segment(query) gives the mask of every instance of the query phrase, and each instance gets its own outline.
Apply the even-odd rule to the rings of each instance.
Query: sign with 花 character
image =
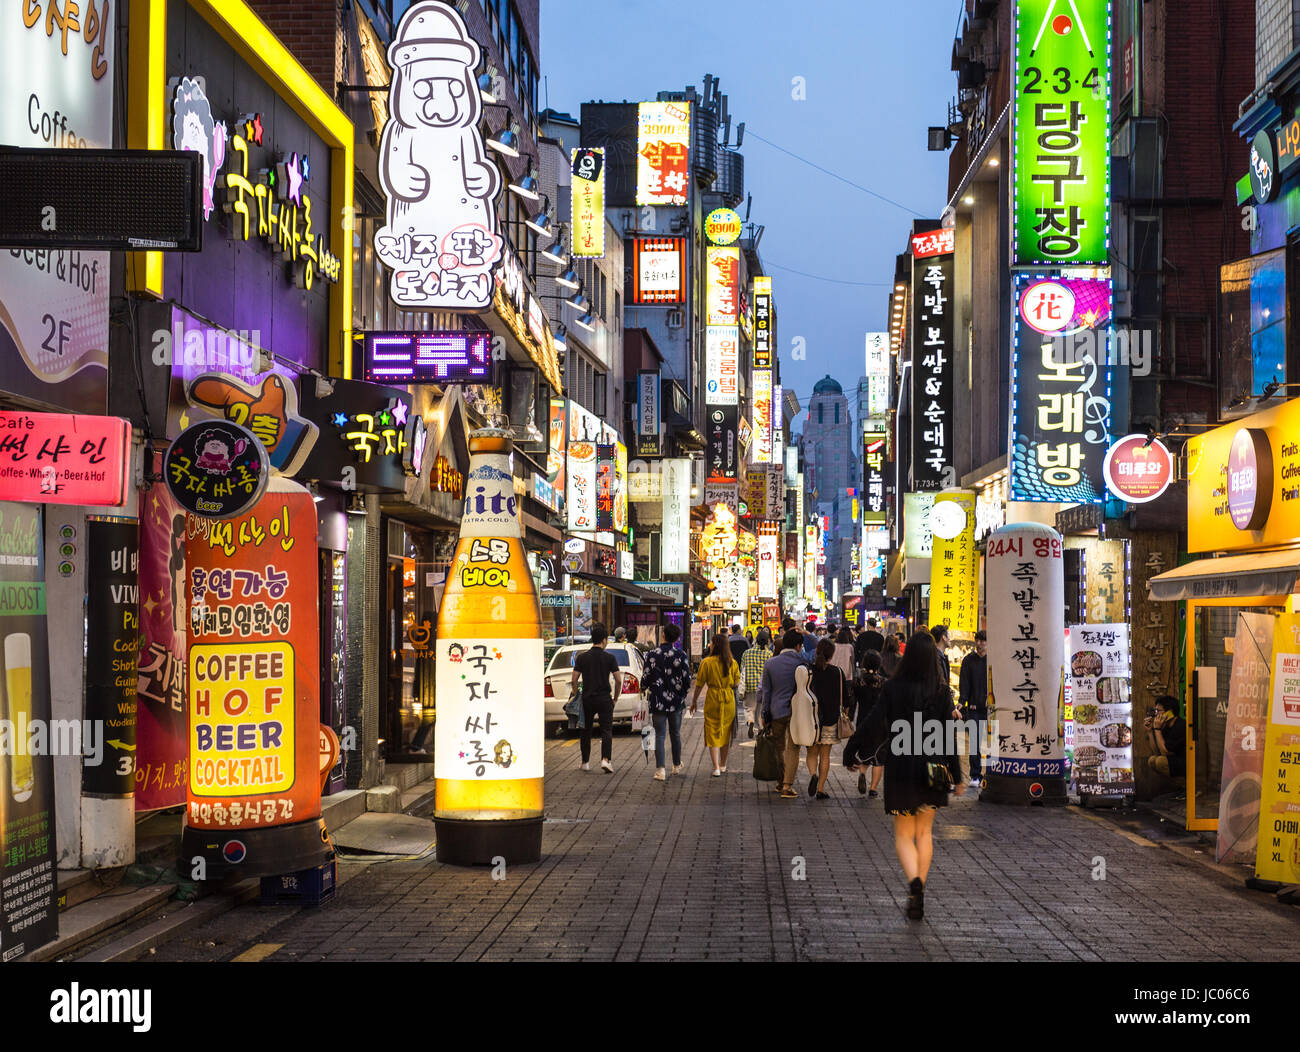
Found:
[[[604,184],[605,180],[604,152],[603,148],[578,148],[571,152],[571,205],[572,253],[575,257],[594,258],[603,257],[605,228]]]
[[[682,102],[641,102],[638,108],[638,143],[636,203],[640,205],[682,205],[686,203],[689,189],[689,149],[691,133],[691,103]]]
[[[881,525],[887,521],[887,512],[885,502],[885,482],[884,467],[887,450],[888,434],[882,431],[868,430],[863,433],[863,452],[864,478],[862,519],[864,524]]]
[[[912,270],[914,357],[912,377],[912,488],[917,491],[939,490],[954,482],[953,403],[953,254],[914,260]]]
[[[1110,228],[1110,159],[1111,3],[1107,0],[1018,0],[1015,9],[1015,81],[1012,105],[1013,187],[1013,265],[1106,266],[1109,262]]]
[[[1010,491],[1012,500],[1072,503],[1087,503],[1105,500],[1104,462],[1110,443],[1110,380],[1109,323],[1111,315],[1111,288],[1109,280],[1074,278],[1018,276],[1016,284],[1018,306],[1014,330],[1012,390],[1012,444],[1010,460]]]
[[[0,412],[0,500],[118,507],[125,503],[130,480],[131,428],[127,421],[116,417],[21,412]]]
[[[209,519],[228,519],[241,515],[257,504],[267,486],[270,468],[265,448],[251,431],[229,420],[205,420],[190,426],[173,441],[166,452],[163,463],[164,480],[174,500],[188,512]]]
[[[363,343],[363,374],[365,379],[376,383],[407,384],[431,384],[487,383],[491,381],[493,336],[488,332],[449,331],[445,332],[371,332],[358,337]]]

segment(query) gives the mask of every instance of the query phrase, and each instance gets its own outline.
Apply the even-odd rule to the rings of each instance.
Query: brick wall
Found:
[[[1295,29],[1300,19],[1300,0],[1256,0],[1255,69],[1255,87],[1262,86],[1267,80],[1268,76],[1292,51],[1296,44]]]
[[[1217,312],[1220,265],[1249,254],[1249,241],[1235,204],[1234,181],[1245,171],[1246,148],[1232,128],[1238,101],[1252,92],[1255,4],[1250,0],[1165,0],[1163,99],[1166,119],[1165,197],[1171,204],[1164,209],[1164,354],[1175,356],[1180,374],[1207,352],[1212,361],[1217,347]],[[1167,384],[1164,392],[1165,412],[1213,412],[1214,391],[1199,385]],[[1217,203],[1179,205],[1172,203],[1185,198]]]
[[[304,67],[332,98],[336,97],[336,85],[342,78],[342,53],[343,39],[340,29],[340,0],[249,0],[249,4],[266,25],[274,32]]]

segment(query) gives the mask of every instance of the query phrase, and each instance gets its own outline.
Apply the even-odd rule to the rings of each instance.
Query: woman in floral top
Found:
[[[654,780],[665,781],[667,776],[665,765],[665,732],[671,734],[673,762],[673,773],[682,773],[680,726],[691,674],[690,661],[686,653],[675,644],[681,635],[681,628],[670,622],[663,626],[664,644],[646,653],[643,680],[655,731],[656,769]]]

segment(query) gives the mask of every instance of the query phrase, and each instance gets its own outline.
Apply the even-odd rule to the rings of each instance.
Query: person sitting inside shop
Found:
[[[1155,706],[1144,722],[1152,748],[1152,755],[1148,757],[1148,767],[1170,778],[1180,779],[1185,776],[1186,750],[1186,730],[1184,722],[1178,716],[1178,700],[1169,694],[1155,698]]]

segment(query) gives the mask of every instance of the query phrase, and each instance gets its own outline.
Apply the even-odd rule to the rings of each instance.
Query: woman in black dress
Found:
[[[839,667],[832,663],[837,645],[828,638],[820,641],[817,647],[815,662],[810,678],[810,686],[817,701],[819,732],[818,743],[808,748],[807,762],[810,775],[809,795],[821,800],[830,799],[825,787],[829,772],[831,747],[838,742],[838,721],[842,706],[848,704],[850,684]]]
[[[911,919],[922,919],[924,887],[932,859],[932,830],[936,809],[948,804],[948,790],[930,787],[930,764],[948,766],[951,757],[947,756],[953,708],[950,687],[939,682],[937,650],[932,636],[924,631],[911,636],[896,674],[884,685],[881,707],[889,729],[890,743],[885,762],[885,810],[894,817],[896,851],[909,885],[907,916]],[[953,791],[960,797],[967,787],[960,783]]]

